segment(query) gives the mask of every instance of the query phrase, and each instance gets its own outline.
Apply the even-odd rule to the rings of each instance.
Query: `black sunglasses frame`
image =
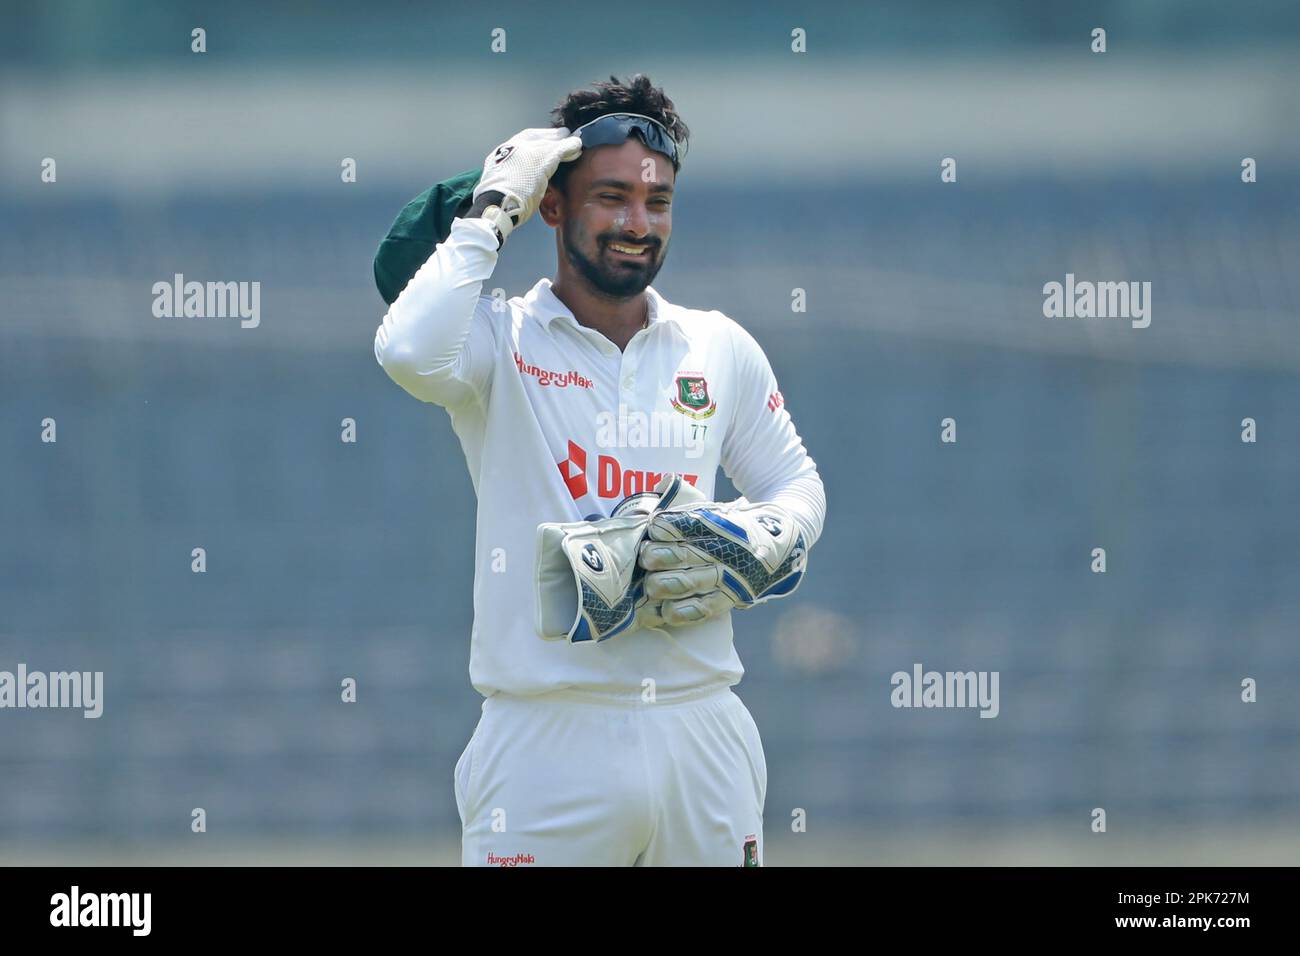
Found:
[[[686,152],[659,122],[641,114],[619,112],[604,115],[584,124],[574,131],[574,135],[579,136],[585,148],[603,145],[618,145],[625,141],[634,131],[638,133],[646,147],[670,157],[675,171],[679,171]]]

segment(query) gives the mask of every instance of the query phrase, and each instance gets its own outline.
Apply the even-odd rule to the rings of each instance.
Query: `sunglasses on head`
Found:
[[[686,152],[659,122],[641,114],[620,112],[604,115],[579,127],[573,133],[581,138],[584,148],[602,145],[620,145],[636,130],[646,147],[670,157],[675,171],[679,171]]]

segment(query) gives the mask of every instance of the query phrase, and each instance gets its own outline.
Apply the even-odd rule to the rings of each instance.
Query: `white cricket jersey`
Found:
[[[416,398],[446,407],[462,446],[478,500],[470,676],[474,687],[486,697],[498,692],[526,695],[570,688],[597,696],[637,697],[652,678],[658,700],[738,683],[744,671],[732,641],[731,613],[691,626],[642,630],[587,645],[543,640],[535,632],[535,534],[538,524],[607,517],[625,495],[651,490],[663,473],[681,472],[712,500],[719,465],[747,500],[779,503],[799,521],[810,548],[821,532],[826,507],[822,482],[793,425],[767,358],[749,332],[721,313],[674,306],[648,286],[649,322],[621,351],[598,331],[580,325],[543,277],[525,296],[504,300],[480,294],[498,259],[496,233],[484,219],[459,219],[390,308],[376,334],[375,356],[390,377]]]

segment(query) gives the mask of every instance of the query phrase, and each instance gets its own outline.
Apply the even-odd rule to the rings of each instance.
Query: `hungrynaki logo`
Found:
[[[535,858],[533,854],[517,853],[511,856],[499,856],[490,851],[487,853],[487,862],[489,866],[511,867],[522,865],[530,865],[535,863]]]
[[[621,499],[630,495],[647,491],[652,491],[666,473],[661,473],[624,468],[614,456],[602,454],[596,457],[595,480],[596,487],[595,496],[601,498]],[[568,443],[568,458],[558,464],[562,478],[572,497],[576,500],[590,493],[590,485],[588,475],[588,452],[571,439]],[[694,486],[698,480],[698,475],[684,474],[683,479]]]
[[[516,352],[513,355],[517,367],[521,374],[530,375],[538,379],[539,383],[543,386],[567,387],[571,385],[578,387],[589,389],[594,387],[593,381],[575,370],[571,370],[567,372],[558,372],[542,369],[536,366],[525,362],[520,353]]]

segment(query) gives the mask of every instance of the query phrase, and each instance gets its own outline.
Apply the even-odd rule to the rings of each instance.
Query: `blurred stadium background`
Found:
[[[68,711],[0,711],[0,862],[458,863],[460,838],[450,775],[479,715],[467,672],[474,495],[445,413],[415,402],[386,380],[370,349],[383,308],[370,276],[372,252],[402,203],[431,183],[466,169],[518,128],[540,125],[568,89],[640,70],[665,87],[695,134],[678,192],[672,253],[655,286],[675,302],[728,312],[763,343],[827,488],[831,518],[797,600],[734,619],[747,675],[737,690],[755,715],[768,755],[767,863],[1294,863],[1300,859],[1300,452],[1300,9],[1294,4],[1146,0],[1084,4],[994,3],[568,5],[337,3],[4,3],[0,44],[0,669],[105,671],[106,711],[97,722]],[[1001,715],[892,709],[888,677],[912,666],[1001,672]],[[1152,326],[1044,319],[1041,286],[1065,277],[1153,282]],[[262,324],[153,318],[151,285],[173,277],[262,283]],[[552,233],[533,224],[513,239],[493,281],[518,295],[554,266]],[[958,419],[959,444],[938,443],[944,416]],[[939,184],[939,161],[957,157],[958,183]],[[358,704],[339,703],[342,677],[359,680]],[[1088,572],[1094,546],[1108,548],[1108,574]],[[207,809],[208,833],[190,834],[190,808]],[[358,444],[339,442],[341,418],[357,419]],[[1108,833],[1089,832],[1091,808],[1107,808]],[[58,444],[38,441],[42,418],[58,420]],[[792,28],[808,30],[808,53],[788,52]],[[1238,164],[1257,159],[1260,182],[1243,186]],[[1258,680],[1259,703],[1240,702],[1242,678]],[[1109,53],[1089,52],[1095,26],[1107,28]],[[1238,440],[1246,416],[1259,421],[1258,444]],[[793,287],[807,289],[808,313],[790,313]],[[208,549],[208,573],[190,573],[195,546]],[[507,29],[507,53],[488,52],[494,27]],[[192,28],[206,29],[208,53],[190,53]],[[44,157],[57,160],[57,184],[39,181]],[[357,160],[358,182],[340,182],[344,157]],[[790,832],[793,809],[807,810],[807,833]]]

